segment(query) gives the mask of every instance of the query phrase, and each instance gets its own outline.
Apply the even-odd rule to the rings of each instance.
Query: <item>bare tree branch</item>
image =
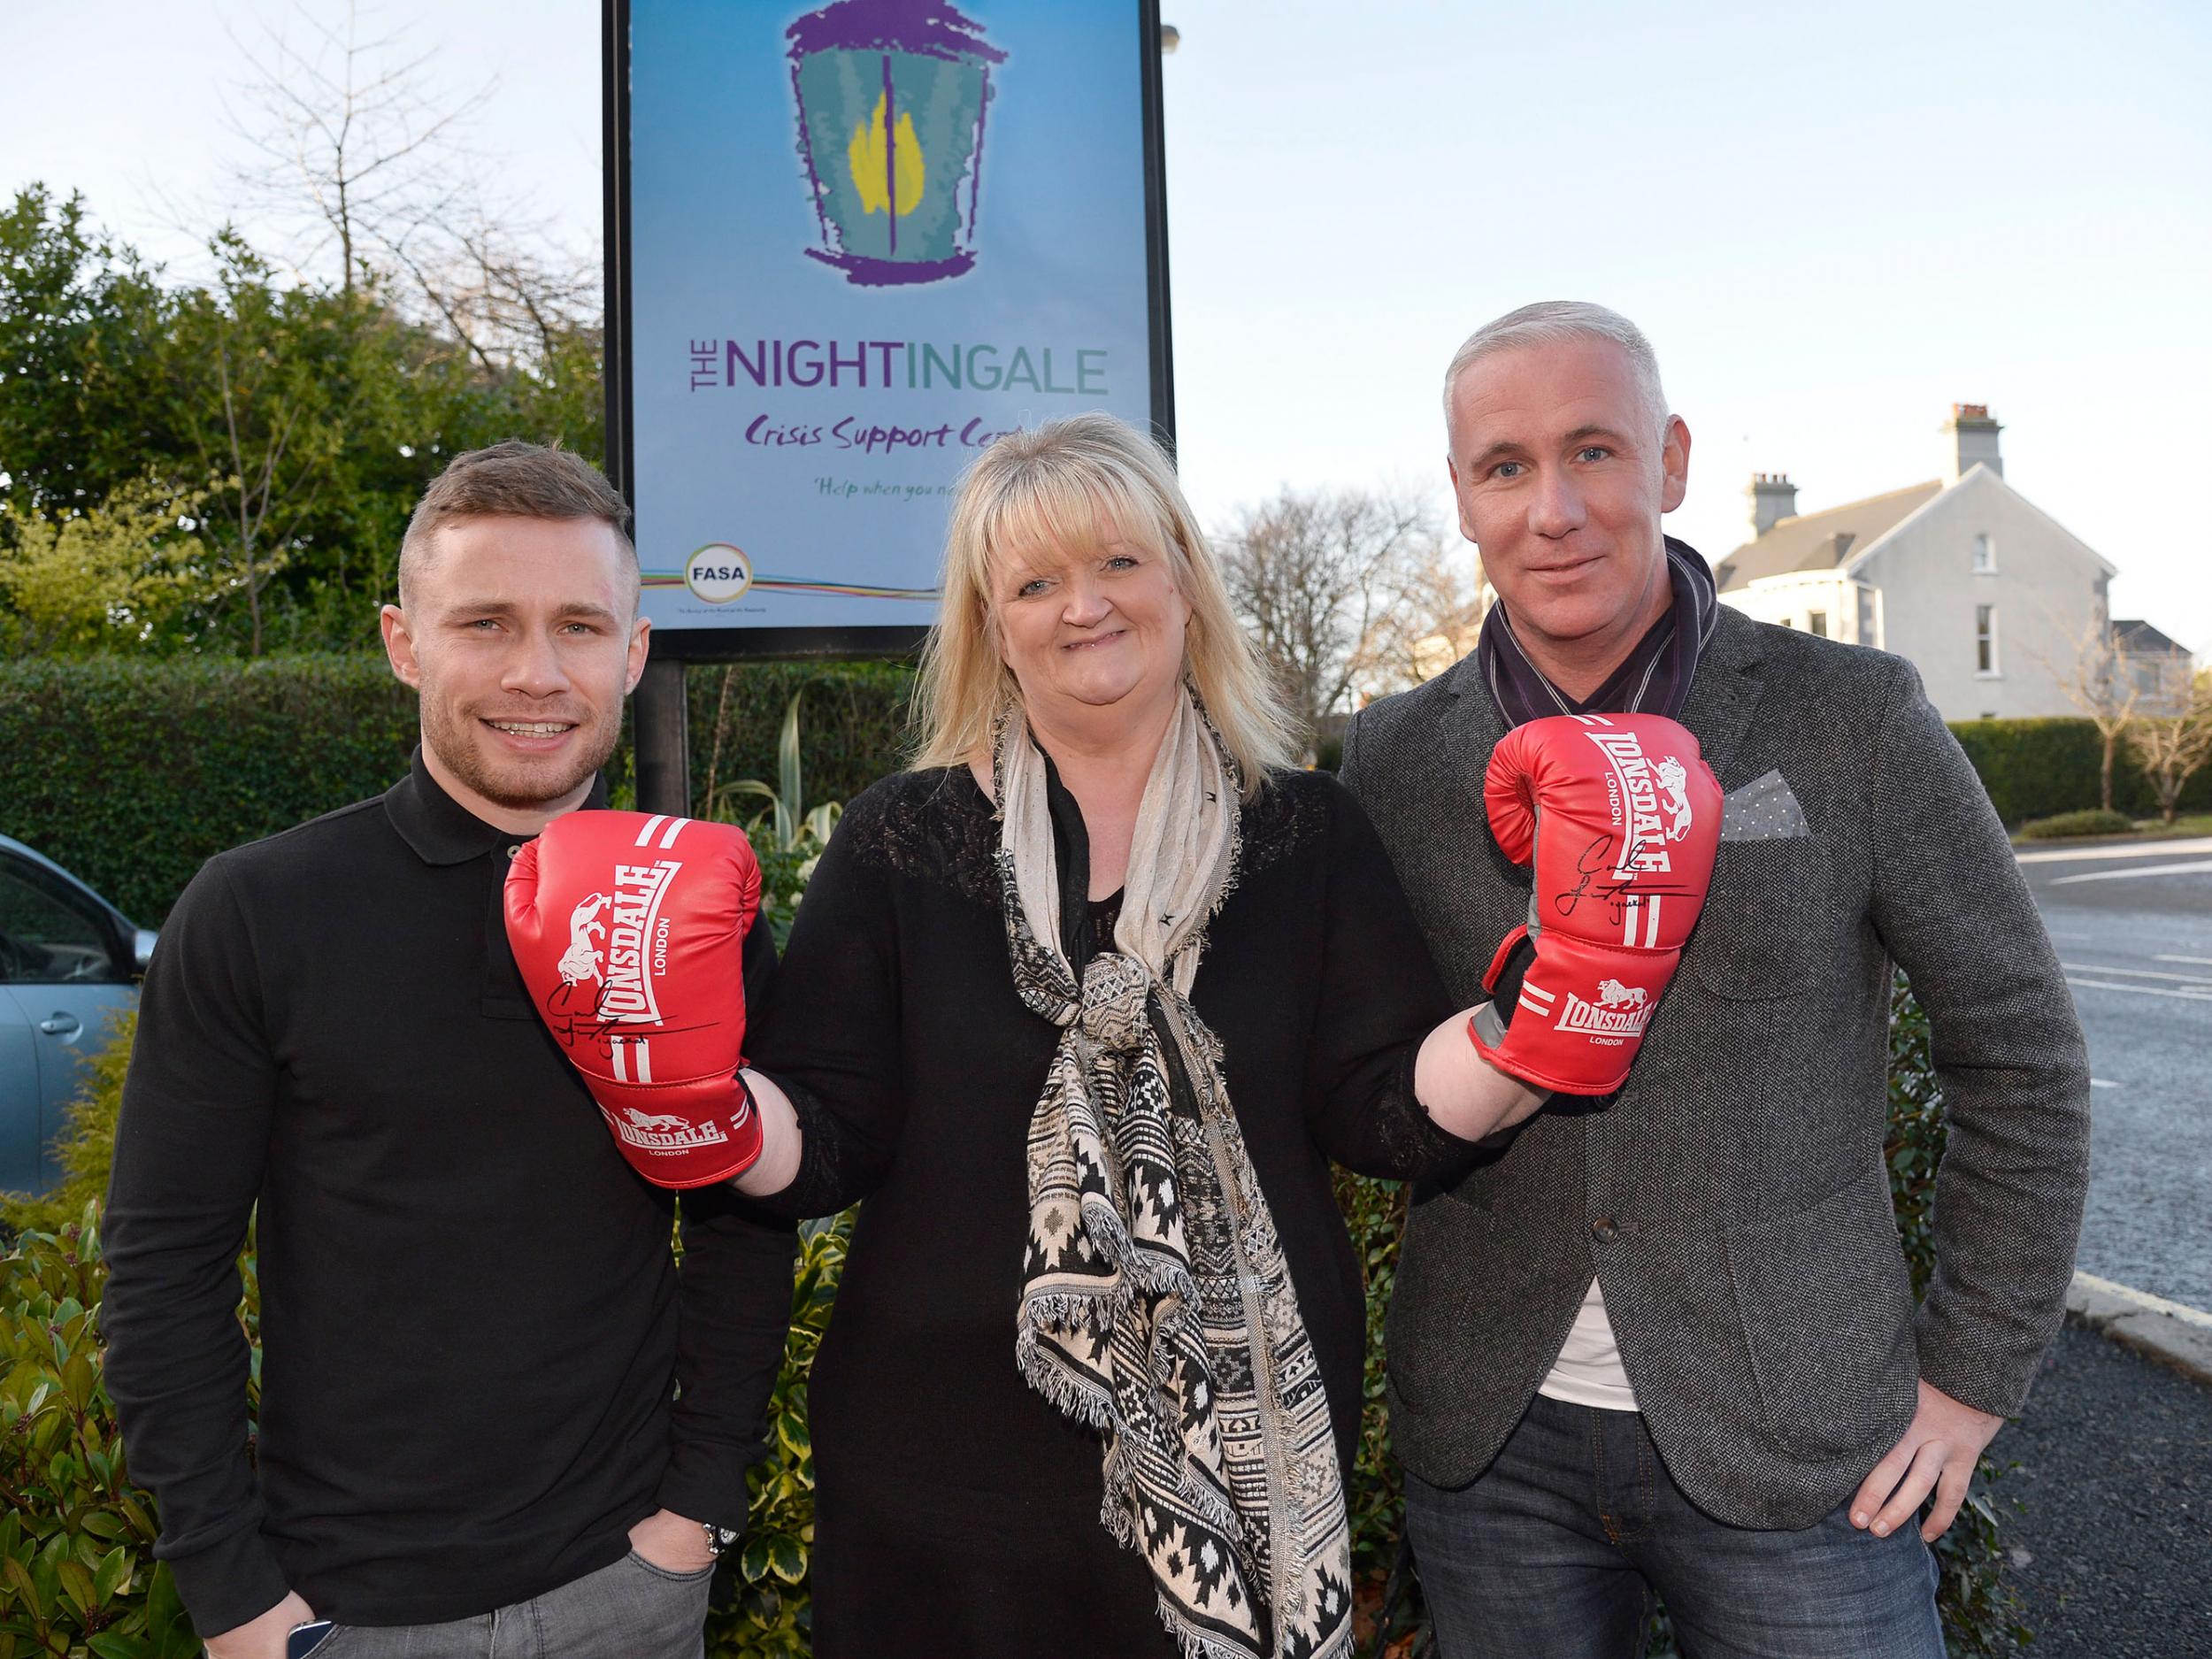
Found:
[[[2101,804],[2108,811],[2113,809],[2114,758],[2124,736],[2138,718],[2141,688],[2125,671],[2104,606],[2094,605],[2086,625],[2067,636],[2066,656],[2055,657],[2032,648],[2029,655],[2048,672],[2068,701],[2093,721],[2101,741]]]
[[[396,36],[373,33],[359,0],[346,0],[341,21],[327,21],[303,2],[256,45],[233,39],[250,79],[233,126],[252,158],[235,173],[245,211],[291,232],[285,259],[300,275],[332,275],[348,294],[374,268],[401,279],[382,298],[449,331],[482,370],[498,378],[543,355],[557,336],[596,323],[602,301],[595,257],[563,246],[547,221],[488,204],[475,182],[500,170],[471,145],[470,127],[497,87],[492,79],[462,95],[443,94],[435,79],[438,49],[404,50]]]
[[[1414,491],[1395,488],[1302,492],[1286,488],[1270,500],[1245,510],[1218,534],[1229,596],[1274,670],[1286,703],[1309,733],[1318,735],[1325,721],[1358,695],[1395,688],[1417,679],[1415,642],[1450,626],[1464,600],[1451,577],[1434,515]]]
[[[2128,741],[2158,803],[2162,820],[2170,825],[2177,818],[2180,795],[2191,778],[2212,759],[2212,672],[2200,672],[2193,677],[2186,707],[2182,714],[2143,718],[2128,731]]]

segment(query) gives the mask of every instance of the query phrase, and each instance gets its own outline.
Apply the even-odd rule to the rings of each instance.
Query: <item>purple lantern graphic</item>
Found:
[[[800,149],[821,227],[824,247],[806,250],[810,256],[841,270],[856,285],[876,287],[929,282],[957,276],[972,268],[983,142],[993,66],[1005,62],[1005,52],[984,40],[979,26],[949,4],[926,0],[841,0],[798,19],[787,29],[798,111]]]

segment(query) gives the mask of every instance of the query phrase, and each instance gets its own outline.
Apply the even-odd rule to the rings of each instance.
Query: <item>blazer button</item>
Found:
[[[1617,1235],[1617,1228],[1610,1217],[1601,1217],[1590,1223],[1590,1231],[1594,1238],[1601,1242],[1612,1242]]]

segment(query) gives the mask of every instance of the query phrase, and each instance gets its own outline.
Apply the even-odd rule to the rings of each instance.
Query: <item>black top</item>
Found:
[[[994,810],[972,777],[963,770],[907,774],[879,783],[850,805],[809,887],[753,1060],[792,1094],[806,1134],[801,1174],[775,1203],[792,1215],[829,1214],[865,1197],[810,1389],[818,1514],[813,1573],[815,1652],[822,1659],[882,1655],[1128,1655],[1170,1651],[1144,1563],[1101,1526],[1101,1440],[1027,1387],[1015,1365],[1015,1321],[1027,1233],[1025,1134],[1060,1033],[1021,1003],[1012,980],[997,873]],[[1360,1270],[1332,1194],[1331,1158],[1371,1174],[1440,1179],[1463,1168],[1475,1148],[1438,1129],[1410,1094],[1415,1051],[1450,1008],[1379,840],[1354,800],[1326,774],[1278,778],[1243,814],[1240,875],[1210,929],[1192,1000],[1225,1046],[1227,1087],[1278,1226],[1324,1375],[1348,1478],[1359,1419],[1364,1314]]]
[[[622,1159],[582,1084],[534,1011],[506,942],[500,890],[518,838],[475,818],[434,785],[418,754],[411,774],[386,795],[210,860],[172,911],[147,977],[119,1130],[107,1215],[106,1379],[126,1432],[131,1474],[160,1500],[160,1543],[198,1630],[220,1632],[300,1591],[319,1616],[365,1625],[448,1622],[539,1594],[623,1556],[628,1527],[659,1507],[736,1527],[782,1352],[794,1248],[789,1227],[746,1219],[719,1191],[684,1195],[684,1269],[671,1262],[675,1195],[646,1184]],[[248,1450],[247,1365],[234,1263],[257,1201],[264,1361],[257,1462]],[[767,927],[748,939],[748,985],[764,991],[775,963]]]

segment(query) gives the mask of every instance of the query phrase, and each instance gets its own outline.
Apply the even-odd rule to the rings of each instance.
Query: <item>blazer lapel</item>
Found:
[[[1729,765],[1755,714],[1764,687],[1758,672],[1764,655],[1759,626],[1730,607],[1723,606],[1714,635],[1699,657],[1693,684],[1681,712],[1681,723],[1698,737],[1703,757],[1725,790],[1744,780],[1729,779]]]
[[[1445,680],[1453,700],[1441,722],[1442,735],[1450,755],[1465,758],[1471,763],[1464,772],[1471,797],[1479,807],[1482,791],[1482,779],[1492,750],[1507,732],[1504,719],[1483,677],[1478,652],[1469,652],[1448,674]]]

